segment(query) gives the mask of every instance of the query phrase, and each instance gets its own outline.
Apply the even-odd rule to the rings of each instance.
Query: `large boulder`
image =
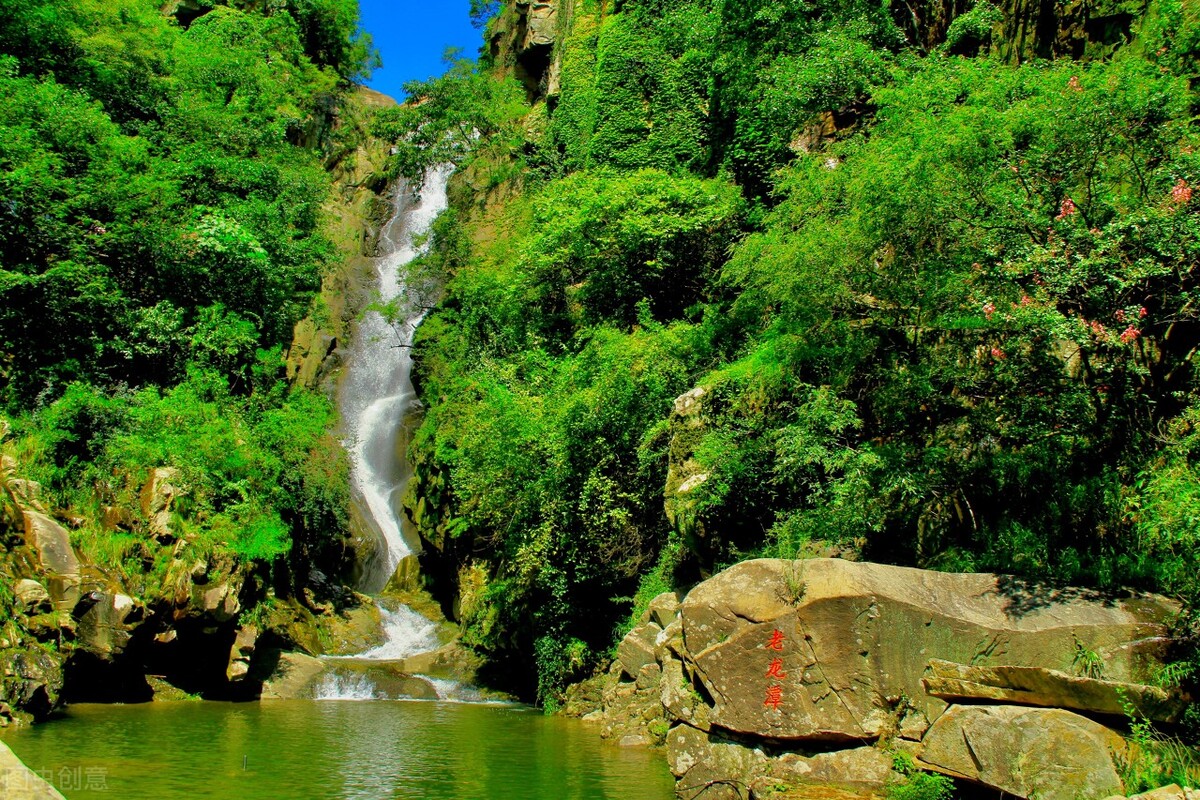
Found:
[[[903,697],[927,720],[937,720],[948,704],[923,692],[922,677],[931,658],[967,664],[1068,668],[1080,647],[1104,657],[1109,678],[1128,681],[1139,665],[1129,642],[1166,635],[1164,623],[1178,608],[1157,597],[1099,598],[1080,592],[1063,592],[990,574],[950,574],[833,559],[790,561],[764,559],[740,563],[694,588],[680,608],[687,656],[714,702],[710,720],[713,727],[777,742],[800,741],[850,742],[874,740],[893,730]]]
[[[919,755],[920,763],[952,776],[972,781],[1016,797],[1043,800],[1091,800],[1124,793],[1115,761],[1125,753],[1126,743],[1117,733],[1089,719],[1065,710],[1008,706],[955,706],[948,709],[926,734]]]
[[[64,800],[63,795],[41,777],[28,768],[5,744],[0,743],[0,796],[8,800]]]
[[[680,606],[680,598],[677,592],[664,592],[652,599],[640,619],[639,623],[653,622],[661,628],[666,629],[678,617]]]

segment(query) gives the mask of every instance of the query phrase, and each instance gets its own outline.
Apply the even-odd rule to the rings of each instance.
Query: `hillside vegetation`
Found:
[[[349,567],[345,543],[349,494],[344,452],[330,434],[336,414],[327,397],[285,381],[283,354],[297,320],[308,314],[324,277],[344,262],[328,209],[333,181],[326,165],[354,151],[360,130],[341,124],[355,84],[376,60],[370,41],[359,32],[356,0],[160,4],[157,0],[0,0],[0,315],[0,420],[3,460],[0,488],[1,575],[0,610],[6,671],[0,720],[20,709],[43,715],[57,703],[60,664],[73,653],[77,621],[96,599],[124,592],[164,621],[183,619],[190,584],[255,573],[240,601],[252,607],[274,586],[283,597],[300,593],[315,564],[331,571]],[[31,524],[54,533],[56,522],[31,523],[27,512],[44,512],[70,526],[70,543],[83,559],[87,598],[71,613],[41,614],[47,603],[12,597],[17,578],[56,581],[33,568]],[[215,652],[213,673],[223,678],[227,625],[210,642],[197,632],[195,648]],[[105,636],[129,639],[118,619],[87,645],[110,661]],[[105,692],[122,691],[102,670],[86,666],[81,671]],[[167,664],[185,672],[199,662],[192,653]]]
[[[1196,601],[1200,419],[1194,358],[1200,343],[1200,199],[1192,196],[1200,175],[1200,19],[1193,4],[1161,0],[1088,23],[1059,19],[1058,37],[982,0],[972,7],[777,0],[579,0],[558,4],[553,46],[523,44],[529,7],[508,4],[491,19],[483,60],[458,63],[446,78],[409,88],[426,102],[383,113],[376,130],[398,143],[394,170],[415,176],[430,162],[451,158],[461,165],[454,206],[438,223],[434,251],[419,267],[444,284],[444,298],[418,333],[419,383],[428,411],[411,451],[419,469],[408,505],[431,549],[426,566],[475,643],[518,685],[553,705],[564,683],[591,673],[635,605],[748,556],[833,553],[946,570],[993,570],[1108,589],[1141,587]]]

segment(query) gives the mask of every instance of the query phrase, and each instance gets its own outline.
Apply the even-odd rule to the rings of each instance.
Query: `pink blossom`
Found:
[[[1122,342],[1127,344],[1132,342],[1140,336],[1140,331],[1131,325],[1121,334],[1120,338]]]
[[[1068,83],[1068,88],[1074,91],[1082,91],[1082,86],[1079,80],[1078,76],[1072,76]]]
[[[1059,214],[1054,218],[1057,220],[1062,220],[1079,212],[1074,202],[1068,197],[1064,197],[1061,204]]]
[[[990,320],[996,310],[995,306],[991,301],[985,303],[982,309],[986,317]]]
[[[1193,189],[1181,177],[1177,182],[1173,188],[1171,194],[1173,201],[1178,205],[1183,205],[1188,203],[1192,199]]]
[[[1090,326],[1093,333],[1098,336],[1102,336],[1106,333],[1106,329],[1104,325],[1097,321],[1094,320],[1090,322]]]
[[[1023,306],[1031,305],[1034,301],[1027,295],[1023,295],[1021,299],[1020,304]]]
[[[1145,318],[1148,314],[1147,308],[1143,306],[1139,310],[1139,318]]]
[[[993,347],[990,352],[991,352],[992,357],[998,360],[1003,360],[1007,357],[1003,350],[997,347]]]
[[[1119,309],[1114,313],[1115,319],[1119,322],[1125,322],[1126,315],[1124,309]]]

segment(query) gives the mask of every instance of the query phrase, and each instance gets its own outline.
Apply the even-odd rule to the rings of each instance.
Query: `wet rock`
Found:
[[[324,652],[331,655],[350,655],[361,653],[383,644],[385,640],[381,611],[371,598],[360,596],[357,605],[346,609],[339,613],[328,614],[317,617],[318,630]]]
[[[64,800],[64,796],[37,774],[31,770],[4,744],[0,742],[0,796],[8,800]]]
[[[714,701],[711,724],[738,733],[777,740],[841,742],[872,741],[895,728],[896,705],[903,696],[928,719],[936,719],[946,707],[945,701],[925,694],[921,680],[931,658],[986,665],[1007,664],[1052,668],[1069,665],[1078,645],[1097,651],[1113,645],[1165,634],[1163,622],[1176,608],[1164,598],[1141,597],[1119,600],[1076,594],[1067,596],[993,575],[959,575],[829,559],[797,561],[760,560],[744,562],[697,586],[682,603],[684,642],[690,660]],[[1115,680],[1127,679],[1135,666],[1130,659],[1115,659],[1106,666]]]
[[[456,643],[450,643],[432,651],[412,656],[399,662],[400,668],[405,672],[443,679],[448,679],[467,684],[472,684],[481,663],[477,655]]]
[[[374,697],[381,699],[396,699],[401,698],[435,700],[440,698],[436,688],[431,681],[423,677],[409,674],[403,671],[398,663],[364,659],[340,659],[328,666],[329,674],[340,676],[343,682],[352,686],[359,685],[359,678],[366,680],[373,689]]]
[[[420,590],[422,586],[419,557],[415,554],[411,554],[400,559],[384,590],[384,594],[401,594]]]
[[[920,753],[920,763],[1020,798],[1038,798],[1042,800],[1075,800],[1081,797],[1104,797],[1122,793],[1122,785],[1114,758],[1120,758],[1127,748],[1119,734],[1085,717],[1065,710],[1006,706],[955,706],[950,707],[934,724],[925,737]]]
[[[277,654],[277,661],[272,671],[264,680],[261,695],[261,700],[282,700],[307,698],[312,696],[312,685],[325,670],[327,665],[325,661],[303,653],[286,652]]]

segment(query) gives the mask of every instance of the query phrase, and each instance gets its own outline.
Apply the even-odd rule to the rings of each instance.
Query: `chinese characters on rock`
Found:
[[[767,685],[764,707],[778,711],[783,701],[783,686],[779,682],[786,678],[787,674],[783,668],[783,660],[781,656],[773,655],[764,676],[773,681]],[[783,652],[785,644],[784,634],[776,628],[764,648],[777,653]]]

